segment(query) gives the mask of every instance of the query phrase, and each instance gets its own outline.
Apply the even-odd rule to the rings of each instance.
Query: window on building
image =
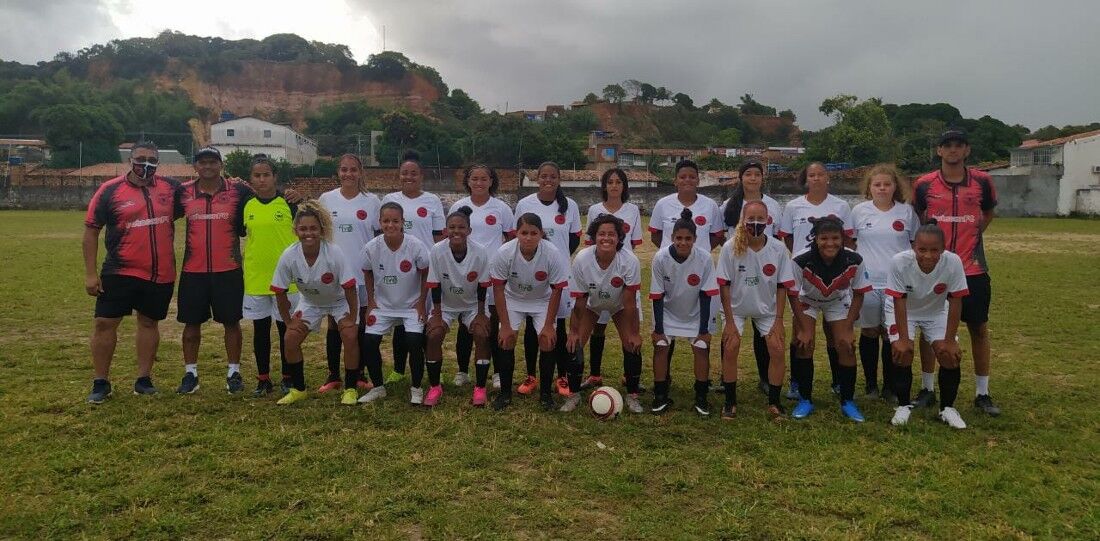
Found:
[[[272,137],[272,133],[271,130],[266,129],[264,130],[263,131],[263,137],[266,138],[270,138]]]
[[[235,130],[230,128],[231,129],[227,129],[226,132],[227,137],[234,137],[235,135]]]
[[[1034,150],[1032,156],[1033,165],[1049,165],[1052,163],[1052,159],[1055,147],[1051,146],[1044,146],[1046,147],[1041,147]]]

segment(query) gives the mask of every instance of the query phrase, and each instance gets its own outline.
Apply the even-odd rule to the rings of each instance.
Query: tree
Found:
[[[456,88],[451,91],[450,95],[443,100],[451,114],[458,120],[467,120],[482,112],[482,107],[464,91]]]
[[[612,103],[620,104],[626,98],[626,91],[621,85],[615,84],[609,84],[603,88],[602,92],[604,99]]]
[[[850,110],[857,102],[858,98],[852,95],[842,94],[825,99],[819,107],[819,111],[827,116],[831,116],[839,123],[843,118],[844,111]]]
[[[408,59],[402,53],[391,51],[383,51],[383,52],[371,55],[365,65],[360,67],[361,72],[369,79],[383,81],[389,81],[402,78],[407,73]]]
[[[884,109],[880,100],[873,98],[859,102],[855,96],[839,95],[824,100],[819,110],[835,119],[835,124],[818,132],[808,143],[807,152],[808,159],[830,162],[845,162],[861,165],[893,161],[898,153],[897,143],[894,139],[892,130]]]
[[[633,101],[638,101],[641,93],[641,86],[642,84],[639,80],[629,79],[622,82],[622,88],[626,91]]]
[[[67,103],[37,109],[34,114],[38,122],[46,128],[46,141],[52,149],[51,164],[56,167],[74,167],[90,164],[119,161],[118,146],[122,141],[123,134],[122,125],[101,106]]]
[[[251,173],[251,169],[252,155],[246,150],[240,148],[229,153],[224,156],[224,171],[227,176],[247,179]]]
[[[648,83],[640,83],[638,98],[641,103],[652,104],[656,97],[657,93],[657,88]]]
[[[750,93],[747,93],[740,98],[741,104],[739,107],[742,114],[746,114],[770,116],[776,116],[776,109],[773,107],[767,106],[756,101]]]
[[[656,89],[655,100],[659,102],[671,101],[672,97],[669,90],[663,86]]]
[[[797,119],[795,114],[792,110],[788,109],[779,112],[778,115],[781,118],[788,120],[792,123],[796,122]]]
[[[695,108],[693,101],[687,94],[683,93],[677,93],[670,99],[677,105],[689,111],[693,111]]]
[[[583,98],[583,103],[590,105],[594,104],[599,102],[599,97],[594,93],[590,92]]]
[[[732,147],[738,147],[741,143],[741,131],[735,128],[728,128],[720,131],[710,142],[710,146],[727,148]]]

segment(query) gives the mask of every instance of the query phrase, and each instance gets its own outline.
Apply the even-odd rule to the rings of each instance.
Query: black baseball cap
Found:
[[[197,161],[204,157],[212,157],[217,158],[219,162],[223,161],[222,155],[218,149],[212,146],[208,146],[199,149],[193,156],[193,161]]]
[[[949,128],[940,135],[938,146],[942,146],[951,141],[957,141],[965,144],[969,144],[968,137],[965,131],[960,128]]]

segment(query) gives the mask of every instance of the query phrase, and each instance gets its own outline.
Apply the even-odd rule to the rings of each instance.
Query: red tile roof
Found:
[[[1019,149],[1028,149],[1046,146],[1059,146],[1075,140],[1095,136],[1100,135],[1100,129],[1059,138],[1044,141],[1034,140],[1029,140],[1025,141],[1020,145]]]
[[[66,176],[73,177],[117,177],[129,172],[130,168],[129,164],[117,163],[101,163],[74,170],[66,174]],[[157,168],[157,175],[186,179],[195,178],[196,174],[193,166],[188,164],[163,164]]]

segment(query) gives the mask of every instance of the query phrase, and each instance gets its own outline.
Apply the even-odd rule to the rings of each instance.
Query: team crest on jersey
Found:
[[[934,286],[933,290],[935,294],[943,294],[947,289],[947,285],[944,283],[938,283]]]
[[[428,216],[428,210],[424,207],[419,207],[417,210],[417,214],[418,216],[423,218]]]
[[[226,192],[222,192],[218,194],[215,197],[216,202],[220,203],[224,203],[228,202],[229,198],[229,194]]]
[[[373,314],[372,314],[368,316],[366,321],[367,325],[375,325],[377,321],[377,317]]]
[[[330,284],[332,283],[334,279],[334,275],[330,272],[325,272],[321,277],[321,282],[325,284]]]
[[[491,214],[485,216],[485,222],[486,224],[491,226],[496,224],[497,223],[497,219],[495,215]]]
[[[166,193],[160,193],[157,200],[160,205],[165,206],[171,204],[172,200],[171,199],[171,195]]]
[[[624,282],[623,278],[618,276],[616,276],[611,279],[610,283],[612,287],[619,288],[623,286]]]
[[[472,282],[471,283],[476,281],[478,277],[478,273],[476,271],[472,271],[468,273],[466,277],[468,282]]]
[[[402,273],[406,273],[412,271],[412,265],[411,261],[407,260],[401,260],[399,267]]]
[[[623,225],[623,231],[624,233],[628,233],[631,231],[631,227],[630,224],[624,222]]]
[[[273,215],[273,219],[278,222],[281,222],[286,217],[282,211],[281,210],[277,210]],[[250,214],[250,219],[254,219],[255,218],[251,215]]]
[[[904,223],[900,220],[896,220],[892,223],[892,227],[895,231],[899,231],[899,232],[904,230]]]
[[[708,222],[707,221],[705,216],[699,215],[700,216],[696,216],[694,220],[696,224],[700,226],[704,225]]]
[[[687,278],[687,283],[691,286],[697,286],[701,283],[701,279],[699,275],[695,274],[690,274]]]
[[[535,280],[540,281],[544,281],[547,279],[548,275],[546,271],[541,270],[536,272],[535,271],[534,276]]]
[[[359,220],[366,220],[368,216],[366,211],[362,209],[358,209],[360,210],[357,210],[356,215]]]
[[[891,324],[887,332],[891,335],[897,335],[898,333],[897,325],[895,324]]]
[[[770,214],[767,218],[767,222],[765,222],[769,225],[772,225],[773,223],[773,219],[771,215]]]
[[[565,224],[566,220],[565,215],[563,214],[558,214],[554,219],[556,223],[560,225]]]
[[[769,263],[763,266],[762,270],[765,275],[769,277],[774,275],[776,271],[775,265]]]

